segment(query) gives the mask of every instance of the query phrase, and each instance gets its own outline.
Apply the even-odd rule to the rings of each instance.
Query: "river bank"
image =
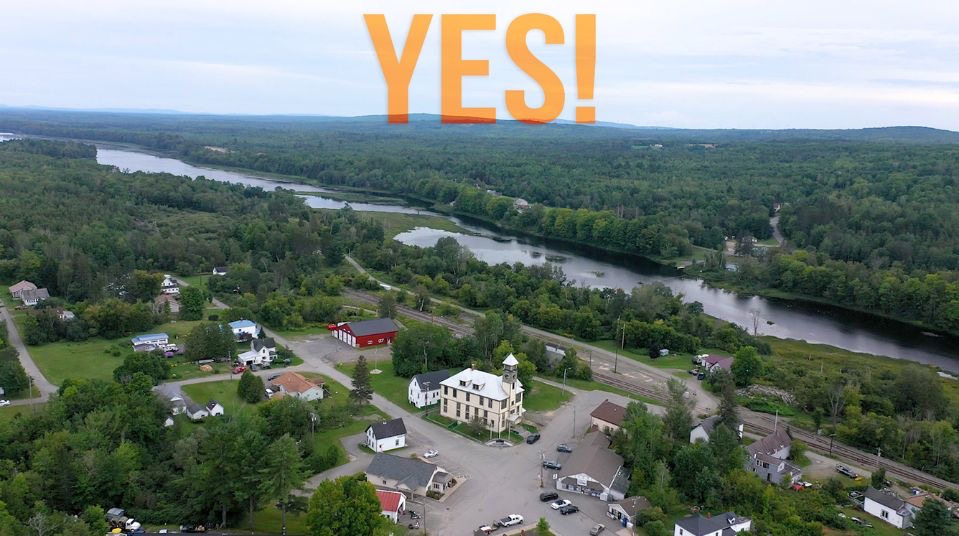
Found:
[[[413,236],[398,236],[401,242],[432,247],[441,236],[451,236],[468,248],[481,260],[494,264],[501,262],[535,264],[551,262],[561,267],[570,279],[587,286],[620,288],[627,291],[645,283],[661,283],[682,294],[687,301],[699,301],[708,315],[753,331],[753,317],[760,317],[759,333],[783,339],[795,339],[870,354],[887,356],[936,366],[945,370],[959,372],[959,361],[955,346],[922,334],[918,328],[902,325],[876,325],[876,318],[794,301],[768,300],[758,296],[742,296],[710,285],[707,281],[683,276],[680,271],[644,257],[613,253],[583,244],[574,244],[512,231],[498,231],[499,227],[470,217],[454,216],[451,210],[414,196],[397,196],[421,208],[398,205],[353,205],[353,209],[434,216],[453,221],[465,230],[436,230],[431,227],[419,228]],[[323,195],[326,188],[286,181],[281,182],[252,174],[194,167],[176,159],[160,158],[138,151],[100,151],[98,162],[126,169],[196,176],[268,188],[307,189],[317,194],[306,196],[314,208],[341,208],[347,204]],[[362,190],[336,188],[342,192],[357,193]],[[462,220],[468,219],[477,225]]]

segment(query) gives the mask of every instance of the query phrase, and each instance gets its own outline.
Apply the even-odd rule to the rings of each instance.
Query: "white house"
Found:
[[[266,366],[271,365],[277,354],[275,339],[269,338],[251,339],[251,349],[238,355],[237,361],[246,366],[254,365],[261,366]]]
[[[249,340],[257,337],[260,331],[260,327],[253,321],[243,319],[232,322],[228,324],[236,339],[239,340]]]
[[[900,529],[910,528],[915,515],[918,511],[916,507],[906,502],[893,493],[888,493],[871,487],[866,490],[864,500],[864,511]]]
[[[622,526],[626,528],[632,528],[638,514],[642,511],[651,507],[651,505],[647,499],[640,496],[629,497],[617,502],[609,503],[607,509],[607,517],[615,520]]]
[[[169,336],[165,333],[158,333],[154,334],[147,334],[134,337],[130,340],[135,351],[152,351],[161,348],[169,343]]]
[[[394,523],[398,523],[398,517],[404,513],[406,504],[405,494],[395,491],[377,490],[376,493],[381,506],[381,515],[389,519]]]
[[[708,442],[716,426],[720,424],[721,420],[719,415],[714,415],[703,420],[697,424],[691,429],[690,436],[690,443],[694,443],[698,441]],[[743,436],[743,425],[738,423],[735,428],[737,435],[741,440]]]
[[[293,396],[308,401],[322,399],[324,395],[323,384],[322,380],[312,381],[295,372],[286,372],[271,381],[271,386],[274,391],[278,393],[282,393],[287,396]]]
[[[199,421],[210,415],[204,406],[200,406],[194,403],[186,404],[186,409],[185,414],[193,421]]]
[[[181,414],[186,413],[187,409],[187,405],[183,398],[179,396],[175,396],[170,399],[170,407],[172,415],[177,415]]]
[[[205,409],[209,416],[222,416],[225,412],[224,408],[217,400],[211,400],[206,404]]]
[[[802,475],[802,469],[786,461],[790,455],[792,438],[783,430],[779,429],[746,447],[747,453],[745,464],[745,470],[755,473],[764,481],[779,484],[784,481],[791,483],[798,481]]]
[[[20,292],[20,298],[23,303],[23,305],[32,307],[37,305],[42,301],[49,299],[50,295],[46,288],[41,288],[37,289],[25,289]]]
[[[367,441],[367,447],[374,452],[382,452],[402,448],[406,446],[406,430],[404,422],[401,417],[385,422],[372,424],[366,429]]]
[[[227,275],[228,271],[227,267],[225,266],[214,266],[212,272],[213,275],[219,276],[223,276]]]
[[[410,380],[408,391],[408,399],[411,404],[418,408],[422,408],[426,406],[439,403],[440,399],[441,383],[450,377],[450,370],[440,370],[416,375]]]
[[[162,294],[168,294],[179,295],[180,292],[179,287],[179,282],[175,278],[168,274],[165,274],[160,289]]]
[[[683,518],[677,521],[674,528],[674,536],[722,536],[751,530],[751,519],[739,517],[733,512],[726,512],[715,516],[707,517],[699,514]]]

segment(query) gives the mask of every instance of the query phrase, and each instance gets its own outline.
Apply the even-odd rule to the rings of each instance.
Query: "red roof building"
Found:
[[[404,494],[394,491],[377,490],[376,493],[381,506],[381,514],[396,523],[398,522],[398,518],[405,510],[406,499]]]
[[[394,341],[398,328],[395,322],[389,318],[377,319],[342,323],[332,326],[332,332],[335,337],[355,348],[359,348],[386,344],[390,344]]]

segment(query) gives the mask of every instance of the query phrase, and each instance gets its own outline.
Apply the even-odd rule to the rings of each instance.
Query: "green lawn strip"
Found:
[[[437,425],[447,429],[472,440],[484,443],[501,436],[494,433],[491,436],[489,430],[485,430],[478,435],[471,434],[466,424],[432,412],[428,412],[423,415],[424,419]],[[514,443],[520,443],[524,441],[523,437],[514,431],[509,434],[501,434],[505,439]]]
[[[211,276],[208,274],[196,274],[198,275],[184,276],[177,276],[178,279],[184,282],[189,286],[194,286],[206,290],[207,286],[207,279]]]
[[[598,341],[589,341],[588,344],[601,348],[610,352],[618,352],[621,358],[625,357],[659,369],[668,369],[687,370],[692,368],[691,359],[692,355],[681,353],[672,353],[667,356],[651,359],[645,349],[626,348],[620,349],[618,342],[611,340],[600,340]],[[588,353],[579,352],[579,358],[588,360]],[[701,353],[711,353],[706,350]]]
[[[0,408],[0,421],[8,421],[14,419],[19,414],[26,416],[30,414],[34,411],[41,412],[44,405],[40,404],[35,405],[27,406],[9,406]]]
[[[257,512],[254,518],[254,531],[258,534],[281,534],[282,526],[281,512],[273,502]],[[287,512],[286,519],[287,534],[292,535],[304,535],[310,533],[307,524],[307,513],[295,513]],[[244,519],[236,524],[233,528],[238,532],[249,531],[249,521],[246,515]]]
[[[528,411],[551,411],[559,407],[572,398],[571,393],[560,388],[545,383],[540,381],[533,380],[532,391],[528,396],[524,396],[523,406]]]

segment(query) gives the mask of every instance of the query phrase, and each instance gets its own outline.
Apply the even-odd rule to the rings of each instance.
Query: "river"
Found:
[[[422,227],[398,235],[396,239],[406,244],[424,247],[433,246],[440,237],[451,236],[485,262],[537,264],[552,262],[562,267],[568,279],[581,285],[630,289],[640,284],[659,282],[684,295],[686,300],[701,302],[707,314],[739,325],[752,332],[755,325],[760,334],[825,344],[849,350],[934,365],[951,372],[959,373],[959,353],[954,338],[929,336],[912,326],[842,309],[799,302],[740,296],[732,292],[710,287],[700,280],[680,277],[676,271],[642,259],[608,254],[526,237],[513,236],[455,218],[450,218],[471,234],[457,233]],[[259,187],[270,190],[282,187],[302,192],[309,206],[316,208],[339,209],[348,203],[322,195],[332,191],[315,186],[277,181],[245,173],[193,166],[176,159],[160,157],[137,151],[107,145],[98,148],[97,161],[127,171],[163,172],[193,177],[204,176],[210,179]],[[349,203],[353,210],[438,215],[430,211],[395,204]]]

